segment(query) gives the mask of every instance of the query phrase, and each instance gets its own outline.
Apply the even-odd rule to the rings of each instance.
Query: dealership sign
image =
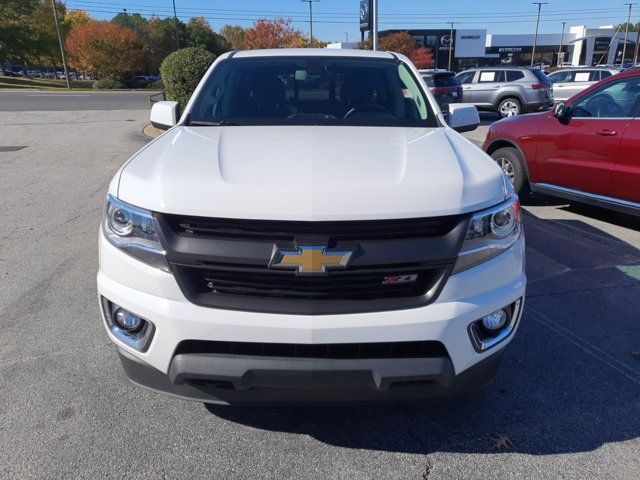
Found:
[[[360,0],[360,8],[359,12],[360,20],[360,31],[369,31],[373,29],[372,6],[373,0]]]
[[[456,58],[479,58],[484,57],[486,44],[486,29],[464,29],[464,30],[455,30],[454,47]]]

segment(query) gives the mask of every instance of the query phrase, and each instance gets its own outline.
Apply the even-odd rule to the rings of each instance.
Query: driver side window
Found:
[[[572,118],[633,118],[636,114],[640,101],[640,77],[632,77],[608,84],[588,94],[576,102],[571,106]]]

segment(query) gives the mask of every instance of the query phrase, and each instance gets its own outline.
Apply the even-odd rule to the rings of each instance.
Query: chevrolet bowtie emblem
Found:
[[[300,275],[311,274],[322,274],[327,272],[327,269],[334,268],[346,268],[353,254],[353,251],[327,251],[326,247],[321,245],[299,245],[296,250],[281,249],[274,245],[273,253],[270,261],[269,268],[296,270],[296,273]]]

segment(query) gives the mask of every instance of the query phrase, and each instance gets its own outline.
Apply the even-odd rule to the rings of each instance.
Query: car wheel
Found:
[[[499,103],[498,108],[498,113],[504,118],[518,115],[522,112],[522,107],[520,101],[515,98],[505,98]]]
[[[528,182],[527,173],[523,158],[518,150],[512,147],[507,147],[496,150],[490,155],[502,170],[508,177],[514,188],[515,192],[522,196],[528,188]]]

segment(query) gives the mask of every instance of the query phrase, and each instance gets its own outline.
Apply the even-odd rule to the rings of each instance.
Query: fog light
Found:
[[[504,327],[507,321],[508,317],[507,313],[503,308],[490,314],[482,318],[482,326],[489,331],[495,331],[499,330]]]
[[[140,317],[124,309],[118,308],[114,315],[114,320],[117,325],[122,329],[129,333],[133,333],[140,330],[143,326],[144,320]]]
[[[155,332],[155,327],[153,323],[146,319],[138,315],[127,310],[101,296],[101,306],[108,329],[115,338],[126,345],[141,352],[145,352],[149,347]]]
[[[522,297],[513,303],[479,319],[469,324],[468,331],[470,338],[474,348],[478,353],[483,352],[499,344],[512,334],[521,315]]]

